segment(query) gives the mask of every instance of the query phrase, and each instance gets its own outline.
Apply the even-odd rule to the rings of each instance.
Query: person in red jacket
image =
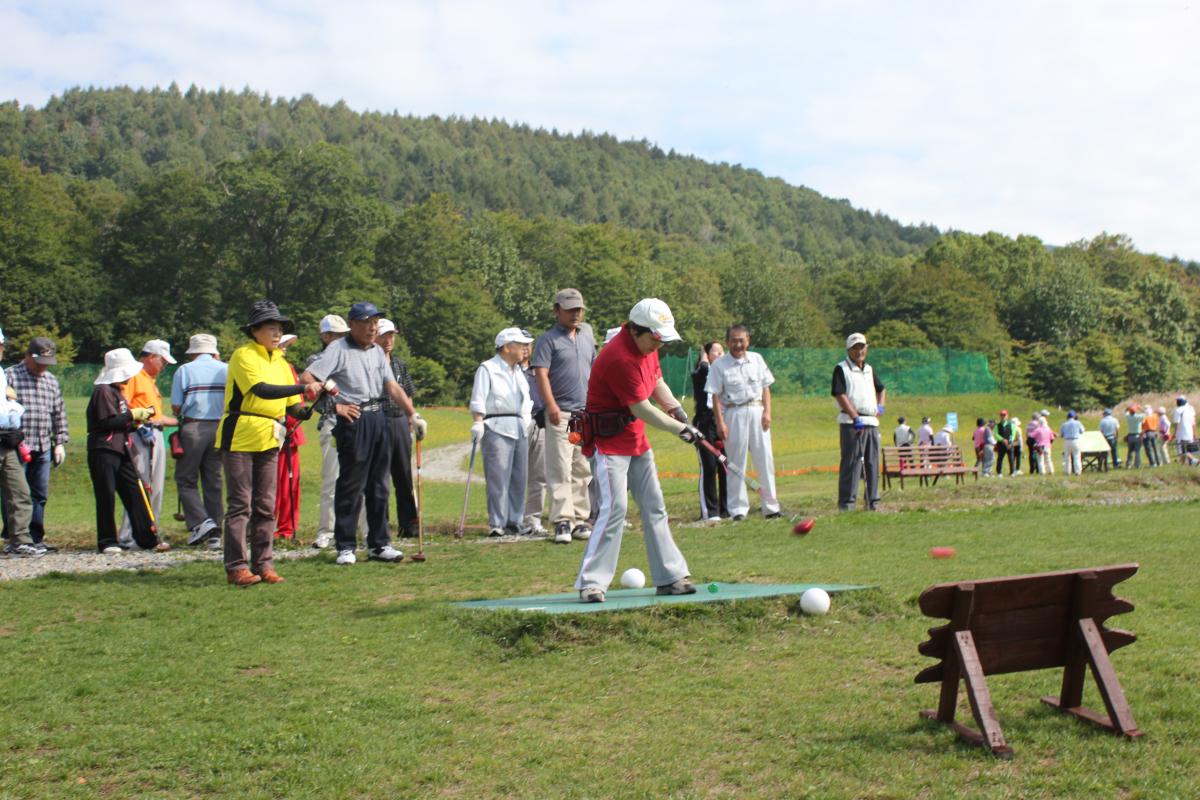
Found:
[[[275,510],[276,528],[273,536],[277,539],[293,539],[297,528],[301,497],[299,446],[306,442],[301,426],[304,420],[289,415],[285,417],[286,435],[284,443],[279,451]],[[280,341],[280,349],[284,350],[297,339],[296,334],[285,334]],[[297,383],[299,379],[294,366],[288,364]]]

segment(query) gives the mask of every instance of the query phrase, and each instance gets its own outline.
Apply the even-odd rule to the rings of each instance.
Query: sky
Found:
[[[606,132],[714,161],[739,164],[908,223],[931,223],[942,229],[1034,235],[1053,245],[1109,233],[1126,233],[1140,250],[1200,259],[1200,0],[876,2],[611,0],[458,2],[263,0],[52,2],[0,1],[0,99],[37,107],[74,86],[248,88],[280,98],[310,94],[326,104],[342,100],[356,110],[498,118],[561,131]]]

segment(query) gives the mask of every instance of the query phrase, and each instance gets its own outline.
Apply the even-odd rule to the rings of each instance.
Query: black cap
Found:
[[[56,353],[56,346],[53,341],[45,337],[36,337],[30,341],[28,353],[36,363],[44,365],[53,365],[57,364]]]

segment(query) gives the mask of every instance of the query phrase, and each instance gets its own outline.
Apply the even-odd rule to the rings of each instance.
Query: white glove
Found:
[[[410,426],[416,441],[421,441],[425,438],[427,430],[427,422],[423,419],[419,413],[415,413],[410,420]]]
[[[481,419],[473,423],[470,430],[471,434],[471,439],[473,443],[478,443],[482,439],[484,432],[484,423]]]
[[[52,456],[52,462],[55,467],[61,466],[65,460],[66,456],[66,449],[64,444],[59,444],[54,446]]]

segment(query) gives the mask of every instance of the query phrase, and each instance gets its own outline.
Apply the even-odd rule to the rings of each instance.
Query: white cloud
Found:
[[[7,46],[0,54],[0,94],[38,105],[67,86],[115,84],[248,87],[282,97],[310,93],[327,103],[343,98],[353,109],[490,116],[563,130],[606,131],[717,160],[737,162],[908,221],[979,231],[1028,232],[1058,243],[1109,231],[1128,232],[1142,248],[1200,258],[1200,234],[1191,223],[1200,213],[1200,163],[1192,153],[1193,132],[1200,128],[1200,55],[1193,45],[1200,20],[1186,2],[949,3],[631,2],[354,2],[162,2],[151,7],[129,0],[74,8],[22,5],[0,8]]]

